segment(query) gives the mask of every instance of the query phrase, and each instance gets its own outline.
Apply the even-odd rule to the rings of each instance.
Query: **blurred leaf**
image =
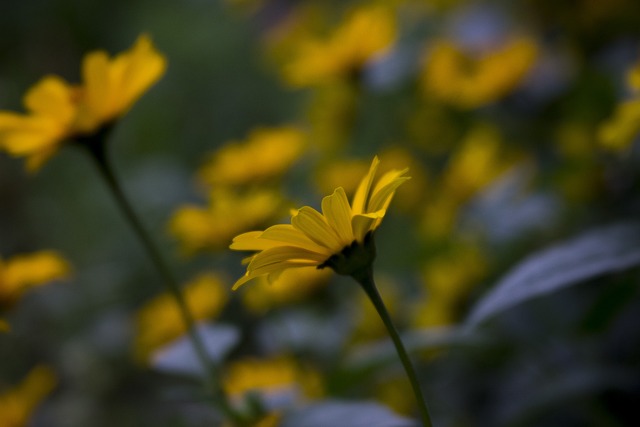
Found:
[[[476,305],[467,320],[467,326],[472,327],[503,311],[527,300],[559,290],[565,287],[591,279],[598,276],[623,270],[640,264],[640,223],[621,223],[591,231],[565,242],[531,256],[517,266],[482,299]]]
[[[188,335],[185,335],[167,346],[156,352],[152,357],[151,363],[154,368],[164,372],[197,376],[204,374],[204,370],[194,350]],[[203,342],[206,350],[211,360],[217,361],[221,361],[227,354],[238,342],[240,335],[238,329],[232,326],[224,325],[211,326],[213,325],[198,324],[197,331]]]
[[[325,427],[329,426],[352,427],[414,427],[418,425],[415,421],[399,416],[384,406],[370,402],[349,402],[333,400],[329,400],[310,405],[295,411],[285,416],[279,427]]]

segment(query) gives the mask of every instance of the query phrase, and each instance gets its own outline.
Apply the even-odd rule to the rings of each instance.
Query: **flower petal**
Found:
[[[327,259],[326,254],[323,254],[307,250],[293,246],[281,246],[265,250],[255,255],[246,269],[250,272],[257,271],[262,268],[269,265],[285,262],[308,262],[312,265],[317,265],[323,262]]]
[[[277,275],[290,268],[317,266],[318,262],[304,261],[284,261],[282,262],[264,265],[257,269],[251,271],[247,270],[247,273],[242,277],[236,281],[231,290],[235,290],[245,283],[255,278],[265,275]]]
[[[352,219],[352,225],[355,239],[361,242],[363,241],[366,234],[370,231],[374,230],[381,219],[384,217],[385,212],[386,211],[382,210],[374,213],[354,215]]]
[[[396,190],[401,184],[410,179],[410,177],[403,176],[409,169],[405,169],[399,171],[395,170],[388,172],[382,176],[378,183],[376,185],[368,204],[367,211],[372,212],[387,208]]]
[[[59,123],[59,127],[67,127],[73,119],[76,113],[76,107],[73,102],[73,93],[74,89],[62,79],[56,76],[46,76],[28,90],[24,98],[24,102],[27,109],[39,116],[45,116]]]
[[[353,214],[359,214],[364,213],[366,208],[372,183],[379,163],[379,159],[376,155],[373,160],[368,173],[363,179],[360,183],[354,196],[352,206]]]
[[[345,244],[338,237],[329,225],[326,220],[319,212],[312,208],[305,206],[298,210],[296,214],[292,216],[291,221],[293,226],[304,234],[310,239],[319,245],[327,248],[332,251],[340,251]]]
[[[318,245],[311,240],[302,232],[289,224],[279,224],[268,228],[258,237],[261,239],[265,239],[280,242],[299,247],[312,251],[320,253],[328,253],[327,257],[331,255],[326,247]]]
[[[269,240],[259,239],[260,235],[264,232],[260,231],[253,231],[241,234],[235,237],[229,247],[234,250],[249,251],[258,251],[265,250],[279,245],[274,242]]]
[[[333,228],[340,239],[344,242],[351,243],[354,239],[354,235],[351,223],[352,212],[347,197],[343,188],[340,187],[335,190],[333,194],[322,199],[322,208],[323,214],[329,225]]]

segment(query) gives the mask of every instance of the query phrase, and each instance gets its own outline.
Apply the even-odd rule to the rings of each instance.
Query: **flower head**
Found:
[[[105,51],[91,52],[85,56],[82,66],[83,85],[73,85],[66,82],[61,77],[51,75],[43,78],[28,91],[23,100],[28,113],[24,114],[0,110],[0,148],[15,156],[26,157],[28,170],[35,170],[57,151],[65,140],[93,135],[108,127],[115,119],[124,114],[144,92],[162,76],[166,67],[166,59],[154,49],[149,37],[141,35],[132,48],[110,59]]]
[[[0,394],[0,425],[4,427],[20,427],[25,426],[42,401],[47,397],[56,386],[57,380],[55,373],[47,366],[40,365],[33,368],[21,382],[21,383]]]
[[[322,199],[322,213],[308,206],[302,207],[293,214],[290,224],[275,225],[263,231],[255,231],[242,234],[236,237],[230,247],[235,250],[254,251],[258,252],[247,260],[248,264],[246,274],[235,283],[234,289],[255,278],[266,275],[272,280],[285,270],[291,268],[314,266],[320,268],[330,266],[340,274],[352,275],[358,270],[371,264],[375,255],[370,238],[372,232],[379,226],[398,187],[410,177],[404,176],[409,169],[388,171],[374,184],[374,179],[379,161],[377,157],[373,160],[368,173],[360,183],[350,205],[343,187],[336,188],[333,194]]]
[[[25,255],[15,256],[6,260],[0,259],[0,312],[12,307],[29,289],[40,286],[50,282],[67,278],[70,274],[71,268],[67,261],[53,251],[42,251]],[[10,328],[7,322],[0,318],[0,332],[7,332]]]

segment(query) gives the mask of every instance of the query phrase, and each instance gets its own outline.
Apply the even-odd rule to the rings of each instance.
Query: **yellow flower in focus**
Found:
[[[40,286],[53,281],[63,279],[68,277],[71,269],[69,264],[59,255],[52,251],[42,251],[26,255],[15,256],[4,261],[0,258],[0,307],[9,307],[15,303],[25,292],[34,287]]]
[[[422,82],[426,93],[431,94],[444,102],[463,108],[469,109],[479,107],[496,101],[509,93],[522,81],[533,65],[538,55],[538,47],[532,40],[525,38],[518,38],[509,42],[501,48],[478,57],[474,57],[464,52],[460,48],[450,41],[440,41],[433,46],[422,76]]]
[[[255,231],[242,234],[233,239],[230,249],[259,252],[247,260],[248,264],[246,274],[234,284],[233,290],[255,278],[266,275],[268,279],[272,280],[289,268],[330,266],[341,274],[352,274],[358,269],[364,268],[372,263],[374,254],[369,251],[365,238],[379,226],[398,187],[410,178],[405,175],[408,170],[393,170],[386,173],[373,185],[374,178],[380,161],[375,157],[367,174],[361,182],[350,205],[343,187],[338,187],[333,194],[322,199],[322,214],[309,206],[302,207],[293,214],[290,224],[275,225],[263,231]],[[341,262],[338,267],[335,262]]]
[[[328,283],[331,275],[330,271],[313,267],[303,267],[284,271],[279,277],[270,283],[265,277],[258,278],[252,286],[245,289],[242,295],[242,303],[251,311],[257,313],[262,313],[273,307],[300,301]]]
[[[105,51],[88,52],[82,63],[82,85],[72,85],[57,76],[46,76],[32,87],[25,95],[24,102],[27,113],[22,114],[0,110],[0,148],[15,156],[27,158],[27,168],[32,171],[37,169],[57,151],[66,140],[94,135],[105,129],[116,119],[125,114],[140,96],[164,74],[166,63],[164,57],[155,50],[149,38],[144,35],[139,37],[132,48],[110,59]]]
[[[640,131],[640,61],[629,72],[627,78],[628,84],[634,93],[634,97],[618,105],[612,117],[603,123],[598,134],[600,144],[604,147],[616,151],[621,151],[627,149],[637,136]]]
[[[167,292],[152,299],[139,309],[136,315],[135,353],[138,360],[144,362],[148,361],[150,355],[161,347],[185,334],[187,330],[174,297]],[[217,316],[222,310],[228,299],[228,294],[222,280],[216,275],[212,273],[206,273],[197,277],[185,285],[183,289],[184,297],[188,308],[195,321],[200,321]]]
[[[45,366],[37,366],[31,370],[19,385],[0,394],[0,426],[5,427],[21,427],[26,426],[30,418],[37,408],[37,407],[54,388],[57,382],[55,374],[51,369]]]
[[[345,21],[326,39],[307,38],[300,41],[292,59],[284,68],[284,77],[291,85],[299,87],[312,85],[352,75],[360,70],[368,62],[377,56],[383,55],[395,41],[396,35],[395,21],[391,11],[385,7],[373,5],[355,9]]]
[[[180,208],[175,212],[169,223],[169,232],[178,239],[184,252],[188,254],[207,249],[217,249],[228,246],[234,236],[257,226],[282,214],[284,202],[279,192],[271,190],[255,190],[244,193],[239,193],[232,190],[220,187],[216,187],[210,192],[208,205],[204,207],[193,205],[187,205]]]
[[[273,179],[285,173],[304,151],[305,145],[305,135],[301,130],[288,126],[277,128],[266,128],[253,130],[246,141],[230,143],[215,152],[199,171],[199,178],[205,183],[212,186],[223,184],[228,185],[243,185]]]
[[[318,372],[298,364],[291,358],[281,356],[267,359],[248,359],[235,361],[226,366],[224,372],[223,387],[228,396],[233,400],[237,402],[241,401],[247,393],[257,393],[267,399],[271,396],[293,393],[293,397],[298,401],[302,398],[311,399],[321,397],[323,393],[322,379]]]

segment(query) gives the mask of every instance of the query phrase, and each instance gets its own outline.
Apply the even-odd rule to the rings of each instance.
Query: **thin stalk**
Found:
[[[419,408],[422,421],[424,427],[433,427],[429,411],[417,377],[415,369],[411,361],[399,335],[392,321],[384,303],[375,285],[371,268],[369,268],[365,274],[353,276],[356,281],[360,284],[371,301],[383,322],[391,338],[410,382]]]
[[[219,382],[220,377],[217,367],[209,358],[204,344],[196,328],[195,322],[176,279],[152,239],[135,212],[115,175],[108,159],[103,137],[80,145],[86,147],[98,170],[107,185],[119,208],[147,253],[153,264],[159,273],[178,306],[180,314],[197,357],[205,372],[205,389],[212,394],[221,411],[232,420],[242,426],[242,418],[230,404],[226,395]]]

